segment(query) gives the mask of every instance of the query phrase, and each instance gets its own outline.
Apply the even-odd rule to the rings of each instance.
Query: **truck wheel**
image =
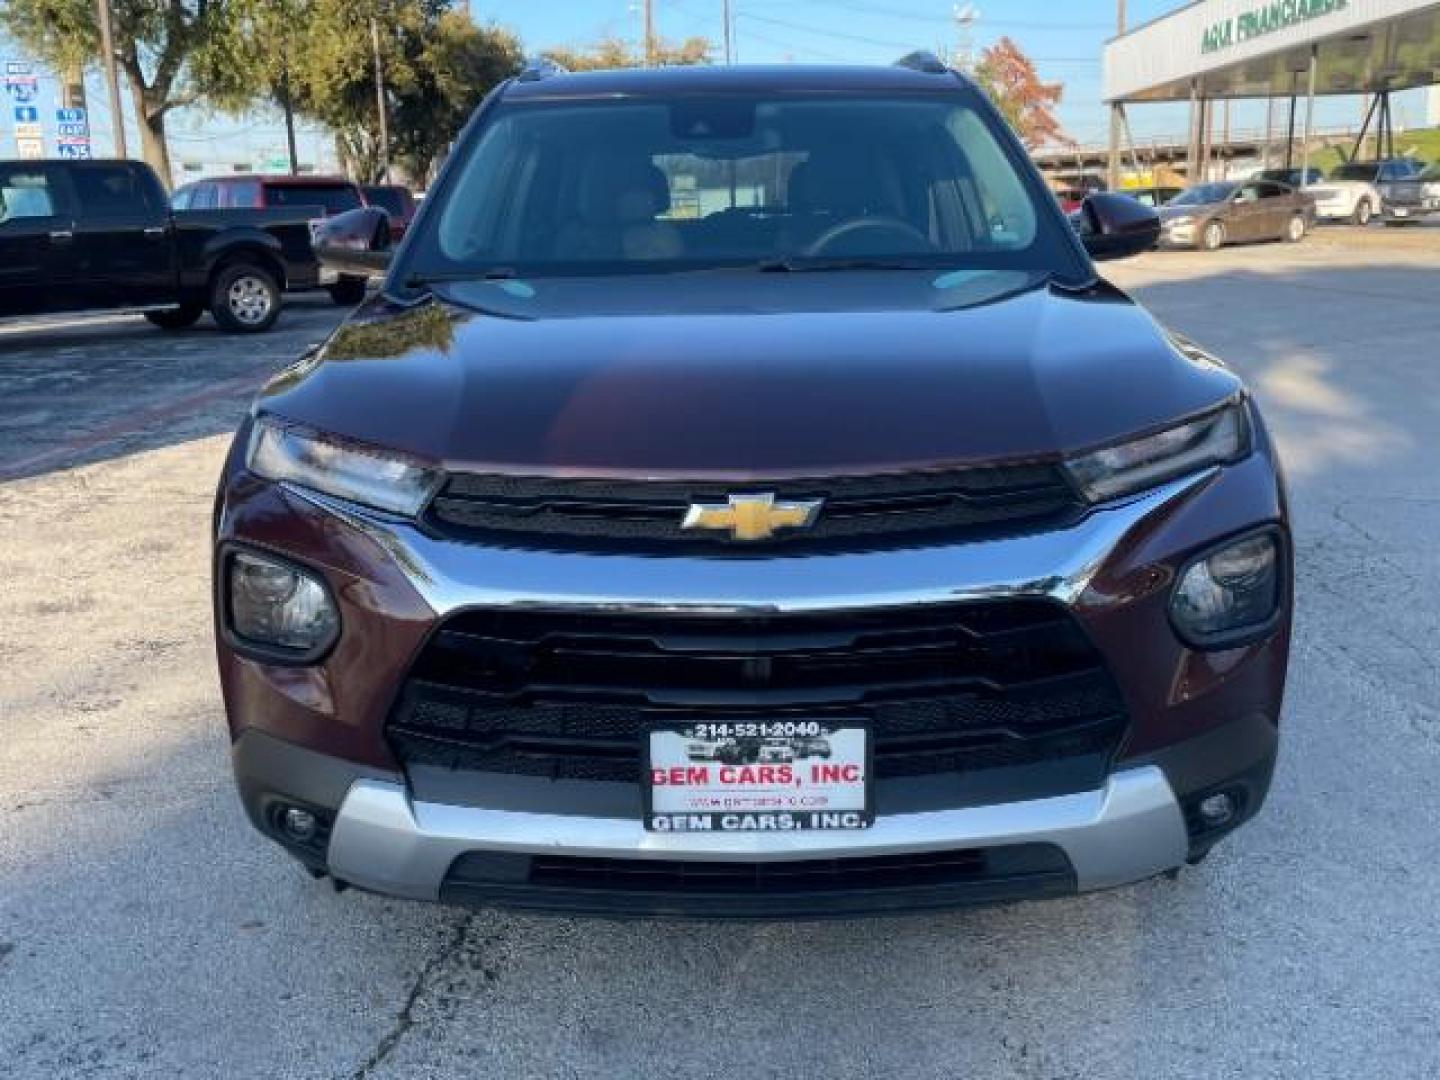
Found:
[[[355,306],[364,300],[366,293],[366,278],[341,276],[338,281],[328,287],[329,295],[334,303],[341,306]]]
[[[256,265],[242,262],[225,266],[217,273],[212,284],[210,310],[217,323],[229,333],[253,333],[268,330],[278,318],[281,305],[281,294],[277,282],[267,271]]]
[[[204,306],[196,304],[186,304],[174,309],[145,312],[145,318],[157,327],[169,331],[174,331],[188,328],[196,322],[204,312]]]
[[[1285,239],[1291,243],[1297,243],[1304,239],[1307,230],[1303,214],[1294,214],[1286,225]]]
[[[1225,238],[1225,228],[1219,221],[1211,221],[1203,228],[1199,242],[1200,249],[1207,251],[1216,251],[1223,245]]]
[[[1362,198],[1357,205],[1351,217],[1352,223],[1357,225],[1364,226],[1368,225],[1373,215],[1373,209],[1368,198]]]

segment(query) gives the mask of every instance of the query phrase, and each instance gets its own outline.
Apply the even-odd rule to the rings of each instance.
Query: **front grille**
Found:
[[[642,737],[651,724],[744,718],[865,720],[874,732],[874,769],[878,779],[1032,763],[1113,751],[1125,729],[1124,709],[1112,677],[1066,610],[1046,601],[1009,601],[872,611],[754,617],[623,615],[473,611],[451,617],[434,634],[409,672],[386,729],[397,754],[405,763],[571,779],[637,782],[641,766]]]
[[[497,543],[588,548],[649,547],[671,553],[696,550],[739,553],[780,545],[790,548],[859,545],[1004,531],[1043,524],[1054,525],[1078,517],[1085,508],[1058,466],[1043,463],[889,475],[766,482],[575,480],[471,474],[452,474],[427,511],[427,525],[442,534]],[[681,528],[688,507],[696,503],[725,505],[729,495],[753,492],[772,492],[777,500],[825,500],[816,521],[805,529],[781,530],[765,541],[733,541],[726,532]]]

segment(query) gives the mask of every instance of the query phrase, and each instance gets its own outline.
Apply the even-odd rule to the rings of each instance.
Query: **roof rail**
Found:
[[[944,74],[949,72],[948,66],[933,53],[927,50],[917,50],[906,55],[894,62],[892,66],[906,68],[930,74]]]
[[[538,56],[526,60],[517,78],[523,82],[535,82],[552,76],[569,73],[569,69],[548,57]]]

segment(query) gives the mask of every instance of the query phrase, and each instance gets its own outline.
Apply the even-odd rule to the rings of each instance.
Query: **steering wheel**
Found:
[[[825,230],[805,248],[803,254],[808,257],[826,254],[828,249],[839,241],[851,238],[860,233],[887,234],[911,243],[918,242],[922,251],[934,252],[935,246],[928,236],[910,223],[899,218],[886,216],[868,216],[855,218],[839,223]]]

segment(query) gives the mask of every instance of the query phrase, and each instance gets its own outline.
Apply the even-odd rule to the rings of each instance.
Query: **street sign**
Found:
[[[6,89],[13,101],[20,105],[27,105],[36,101],[39,96],[39,88],[38,79],[32,75],[6,75],[5,82]]]
[[[44,144],[42,139],[17,139],[18,157],[25,159],[40,159],[44,157]]]

